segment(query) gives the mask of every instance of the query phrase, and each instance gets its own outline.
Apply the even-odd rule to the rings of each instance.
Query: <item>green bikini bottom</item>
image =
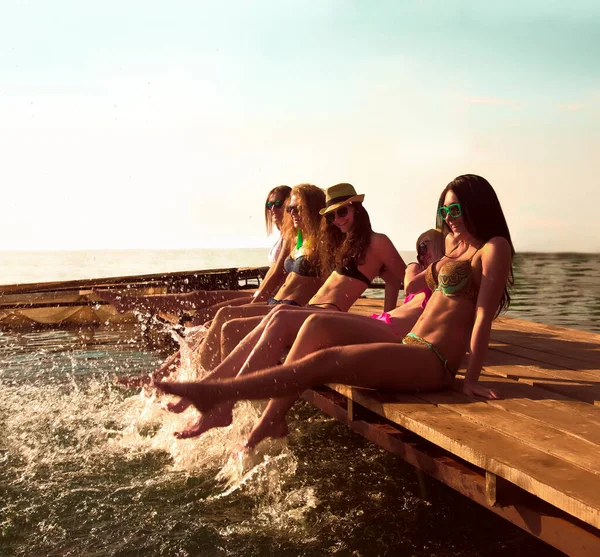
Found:
[[[408,333],[402,340],[402,344],[409,345],[418,345],[425,346],[431,350],[436,356],[442,364],[444,369],[449,372],[452,377],[456,377],[457,370],[453,367],[439,350],[436,346],[419,336],[412,333]]]

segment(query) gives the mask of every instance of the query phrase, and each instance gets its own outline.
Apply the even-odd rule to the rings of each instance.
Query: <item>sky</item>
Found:
[[[0,183],[4,205],[0,222],[0,250],[265,247],[264,200],[271,187],[310,182],[324,188],[340,182],[351,182],[364,195],[374,230],[388,234],[399,250],[411,250],[419,233],[433,226],[439,192],[457,175],[474,172],[488,178],[501,201],[517,251],[600,252],[600,2],[592,1],[316,0],[136,1],[3,0],[0,27]]]

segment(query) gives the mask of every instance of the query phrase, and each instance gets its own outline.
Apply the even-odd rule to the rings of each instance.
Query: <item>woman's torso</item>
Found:
[[[363,265],[351,260],[347,265],[335,269],[309,303],[317,305],[331,304],[336,306],[342,311],[347,311],[368,287],[371,281],[380,273],[383,263],[371,245],[368,250]]]
[[[292,300],[300,305],[306,305],[324,281],[318,275],[318,268],[308,258],[304,256],[301,249],[295,251],[285,260],[284,267],[286,271],[284,282],[275,294],[275,298],[279,300]]]
[[[481,255],[478,249],[474,254],[469,256],[468,252],[456,256],[456,259],[445,257],[431,265],[427,272],[428,284],[433,292],[427,305],[411,332],[434,344],[454,366],[458,366],[468,347],[474,321],[477,296],[481,282]]]

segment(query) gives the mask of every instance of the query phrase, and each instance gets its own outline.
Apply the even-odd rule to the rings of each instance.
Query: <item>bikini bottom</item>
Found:
[[[280,300],[276,299],[272,297],[268,299],[267,304],[268,305],[272,306],[273,305],[288,305],[300,307],[300,304],[299,304],[293,300],[286,299]]]
[[[419,336],[412,333],[407,333],[409,334],[402,339],[402,344],[411,345],[416,345],[425,346],[431,350],[441,362],[443,367],[454,378],[458,370],[453,367],[439,350],[436,346]]]
[[[322,306],[332,306],[338,311],[342,312],[341,308],[334,303],[328,302],[323,302],[325,303],[312,304],[308,304],[304,307],[314,309],[330,309]]]
[[[396,336],[399,336],[399,334],[395,327],[390,314],[386,312],[382,312],[383,313],[379,314],[376,313],[369,316],[370,318],[381,321],[386,324],[390,326],[395,330],[393,331]]]

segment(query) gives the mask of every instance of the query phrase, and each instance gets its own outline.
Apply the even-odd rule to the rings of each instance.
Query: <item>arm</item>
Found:
[[[404,289],[406,294],[414,294],[421,292],[427,288],[425,280],[425,269],[418,263],[411,263],[407,266],[404,281]]]
[[[463,389],[466,394],[482,396],[488,398],[499,398],[496,392],[477,383],[488,347],[492,323],[503,293],[510,271],[512,255],[509,243],[504,238],[496,237],[490,240],[482,252],[482,274],[481,283],[477,300],[475,319],[470,342],[470,354]]]
[[[290,252],[290,245],[286,242],[282,247],[278,259],[270,268],[251,302],[252,303],[265,302],[278,289],[282,282],[284,277],[284,263]]]
[[[404,277],[406,265],[402,258],[389,238],[383,234],[375,234],[373,240],[373,245],[379,258],[380,258],[388,276],[394,276],[401,283]]]
[[[380,274],[380,276],[385,282],[384,312],[388,312],[394,309],[398,304],[398,296],[401,286],[401,281],[393,274],[385,268]]]

